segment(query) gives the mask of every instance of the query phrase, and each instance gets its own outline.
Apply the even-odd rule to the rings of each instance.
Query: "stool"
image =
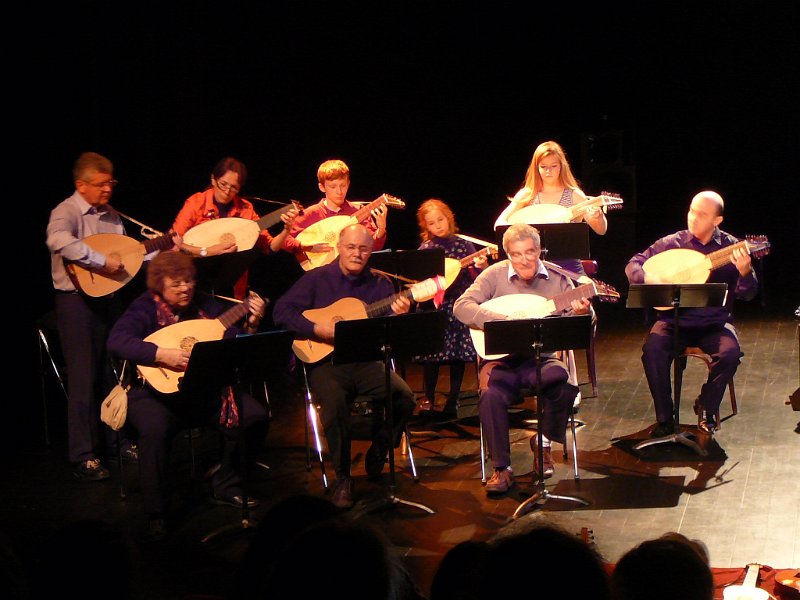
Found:
[[[686,347],[684,351],[679,358],[680,361],[679,365],[681,374],[686,369],[688,362],[688,358],[692,357],[703,361],[710,372],[712,357],[704,352],[700,347]],[[732,414],[725,417],[726,419],[738,414],[738,410],[733,379],[730,380],[728,387],[732,410]],[[716,421],[719,427],[721,423],[719,412],[716,413]]]

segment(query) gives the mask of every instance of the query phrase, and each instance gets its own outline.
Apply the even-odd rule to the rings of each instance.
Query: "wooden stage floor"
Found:
[[[405,455],[396,455],[396,497],[428,505],[435,515],[401,503],[391,509],[368,514],[359,511],[387,490],[386,484],[367,482],[362,465],[368,442],[354,442],[357,503],[353,514],[378,522],[404,557],[423,592],[428,591],[433,572],[446,551],[459,541],[504,535],[546,521],[576,532],[591,529],[598,551],[611,563],[639,542],[673,530],[705,542],[714,568],[743,568],[751,560],[780,569],[800,567],[800,416],[786,401],[798,385],[798,325],[792,315],[766,316],[754,308],[739,316],[738,327],[745,356],[735,378],[739,413],[723,421],[721,431],[712,439],[697,437],[708,454],[702,457],[686,446],[665,443],[637,450],[633,446],[647,438],[654,420],[652,404],[639,357],[645,328],[639,312],[601,304],[597,345],[598,396],[591,397],[591,386],[582,385],[583,399],[578,418],[584,423],[577,431],[579,479],[574,478],[571,452],[567,462],[555,444],[556,473],[546,484],[549,494],[581,497],[589,506],[551,498],[520,519],[510,519],[518,505],[535,491],[528,439],[534,431],[523,413],[512,419],[512,462],[517,486],[506,495],[488,498],[481,485],[474,371],[467,371],[459,420],[447,424],[416,419],[412,425],[419,482],[412,480]],[[135,468],[126,469],[127,500],[120,500],[116,469],[112,479],[99,483],[75,482],[65,459],[64,427],[57,388],[48,392],[52,442],[46,445],[37,429],[7,458],[0,524],[25,564],[33,568],[38,550],[57,527],[80,518],[104,518],[120,524],[139,543],[146,529]],[[204,534],[222,525],[239,523],[238,510],[210,505],[202,474],[213,458],[217,438],[208,431],[197,440],[198,477],[190,477],[188,440],[179,438],[175,441],[176,519],[172,536],[162,544],[141,548],[137,588],[148,598],[183,598],[192,594],[224,594],[233,566],[247,545],[252,528],[201,543]],[[253,513],[254,520],[277,501],[297,493],[323,494],[319,466],[306,467],[302,397],[289,387],[270,394],[273,419],[262,459],[270,469],[257,471],[251,482],[251,493],[264,501]],[[696,418],[690,408],[707,370],[702,362],[692,361],[684,376],[682,420],[685,431],[696,431]],[[409,363],[405,374],[414,391],[421,391],[420,367]],[[580,381],[588,381],[582,352],[578,352]],[[447,389],[447,367],[440,376],[440,391]],[[721,416],[731,413],[727,395]]]

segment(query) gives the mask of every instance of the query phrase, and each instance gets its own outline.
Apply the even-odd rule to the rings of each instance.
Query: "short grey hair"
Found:
[[[535,250],[540,251],[541,247],[539,232],[535,227],[524,223],[518,223],[512,225],[503,233],[502,244],[504,250],[508,255],[508,248],[511,243],[528,239],[533,239]]]

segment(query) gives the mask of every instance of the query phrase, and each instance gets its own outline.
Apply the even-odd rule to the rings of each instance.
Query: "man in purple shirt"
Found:
[[[296,340],[333,344],[336,319],[322,316],[313,321],[303,315],[304,311],[325,308],[338,301],[347,298],[356,299],[368,305],[387,299],[394,294],[394,287],[388,279],[365,269],[373,248],[373,237],[365,225],[357,224],[345,227],[340,233],[337,245],[338,257],[334,262],[308,271],[276,302],[273,311],[273,319],[277,326],[295,332]],[[385,369],[381,362],[333,364],[330,354],[308,365],[310,387],[321,409],[321,420],[325,431],[331,460],[336,474],[333,503],[342,508],[350,508],[353,504],[353,483],[350,472],[351,462],[350,405],[358,395],[370,397],[376,405],[385,403]],[[374,411],[376,421],[373,426],[373,442],[365,457],[365,466],[368,477],[379,477],[386,462],[390,441],[397,445],[416,404],[413,392],[400,376],[392,372],[390,378],[394,429],[391,436],[380,419],[382,411]],[[411,305],[409,299],[399,295],[387,307],[386,314],[407,314]]]
[[[749,300],[756,295],[758,284],[747,249],[732,249],[729,263],[710,271],[707,283],[728,283],[728,293],[725,304],[719,307],[695,308],[682,309],[680,313],[679,336],[679,353],[688,346],[697,346],[712,357],[708,378],[694,404],[699,430],[710,435],[719,427],[716,416],[726,388],[736,372],[742,354],[733,323],[733,308],[734,298]],[[669,269],[646,268],[645,262],[656,255],[674,249],[689,249],[707,255],[739,242],[736,238],[718,228],[723,219],[724,200],[717,192],[703,190],[692,199],[687,218],[689,228],[661,238],[644,251],[632,256],[625,269],[630,284],[686,283],[674,280]],[[652,432],[652,437],[663,437],[674,433],[674,412],[670,366],[675,357],[673,343],[673,310],[656,310],[656,320],[650,330],[643,346],[642,360],[655,408],[657,423]]]

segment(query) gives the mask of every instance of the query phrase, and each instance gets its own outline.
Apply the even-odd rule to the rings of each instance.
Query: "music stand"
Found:
[[[581,349],[589,347],[591,334],[591,314],[547,318],[491,321],[484,325],[485,349],[487,355],[502,354],[524,354],[533,356],[536,368],[537,420],[542,424],[543,405],[541,385],[541,353],[570,349]],[[538,470],[539,478],[534,494],[519,505],[512,516],[514,520],[527,513],[536,505],[542,505],[550,498],[575,502],[588,507],[589,502],[576,497],[550,494],[547,490],[544,481],[543,437],[541,431],[537,435],[539,450]]]
[[[407,358],[417,355],[440,352],[443,347],[447,316],[443,311],[425,311],[391,316],[337,322],[335,326],[333,364],[373,361],[383,361],[385,377],[385,409],[387,426],[392,437],[389,446],[389,470],[390,480],[388,497],[368,511],[391,507],[401,504],[415,507],[434,515],[436,511],[423,504],[399,498],[395,494],[396,487],[394,449],[394,423],[390,377],[390,363],[392,359]]]
[[[242,495],[241,528],[246,530],[252,526],[249,516],[247,489],[247,466],[243,405],[241,401],[241,389],[244,384],[272,381],[285,373],[295,333],[285,330],[241,335],[236,337],[213,341],[198,342],[193,347],[187,369],[179,383],[180,392],[189,397],[207,398],[227,386],[231,386],[239,415],[239,441],[242,469]],[[206,542],[220,534],[238,526],[226,525],[206,535],[201,541]]]
[[[673,338],[673,396],[674,412],[673,416],[674,430],[670,435],[641,442],[633,446],[636,451],[648,446],[670,442],[682,444],[692,449],[702,456],[707,456],[708,452],[691,439],[695,434],[680,431],[680,401],[682,377],[679,368],[679,314],[681,308],[698,308],[724,305],[727,294],[727,283],[711,283],[709,284],[630,284],[626,307],[631,308],[650,308],[672,306],[674,313]]]
[[[194,262],[197,272],[198,288],[212,293],[226,292],[232,288],[244,272],[248,270],[258,257],[261,252],[257,247],[245,251],[228,253],[205,257],[196,258]]]
[[[585,223],[575,223],[529,224],[538,230],[543,251],[543,258],[553,261],[573,259],[591,259],[589,245],[589,226]],[[495,229],[499,247],[502,248],[502,236],[511,225],[500,225]]]

